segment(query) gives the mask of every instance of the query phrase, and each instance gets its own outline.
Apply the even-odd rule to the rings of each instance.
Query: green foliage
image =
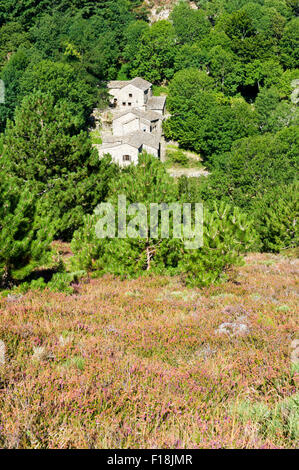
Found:
[[[180,44],[188,43],[192,43],[194,41],[198,41],[204,37],[208,34],[211,27],[210,23],[205,12],[201,10],[192,10],[189,5],[185,2],[181,2],[177,5],[176,5],[172,12],[171,17],[178,40]]]
[[[263,403],[251,403],[247,401],[241,402],[237,405],[235,410],[238,415],[240,420],[245,423],[250,421],[257,425],[258,433],[263,436],[268,435],[276,435],[280,433],[285,436],[296,441],[298,440],[299,434],[298,422],[299,416],[299,395],[298,393],[291,396],[271,407]]]
[[[271,59],[264,61],[258,60],[254,60],[245,65],[245,72],[246,78],[244,81],[244,85],[257,85],[259,90],[262,85],[268,87],[277,84],[283,72],[282,66],[275,59]]]
[[[241,137],[255,134],[257,130],[255,113],[248,108],[244,102],[235,101],[231,102],[220,93],[210,91],[213,87],[213,80],[206,73],[190,69],[179,72],[175,75],[169,87],[168,107],[173,115],[163,124],[166,138],[178,141],[182,147],[192,149],[210,159],[213,154],[230,150],[232,143]],[[242,118],[242,112],[246,111],[246,119]]]
[[[294,18],[287,24],[284,30],[283,35],[280,42],[280,50],[282,62],[286,67],[290,68],[294,68],[298,66],[299,58],[298,52],[299,48],[299,18]]]
[[[289,101],[280,101],[280,95],[278,89],[273,87],[269,89],[263,88],[258,95],[255,102],[255,106],[259,116],[259,126],[262,133],[267,132],[276,132],[285,127],[298,123],[298,111],[294,105]]]
[[[139,20],[130,24],[127,28],[124,33],[126,44],[123,51],[123,57],[126,61],[130,61],[133,56],[134,58],[136,51],[136,46],[140,40],[144,32],[149,31],[149,25],[144,21]]]
[[[298,219],[299,215],[299,204],[298,200],[299,190],[298,182],[287,186],[280,186],[270,191],[259,201],[255,204],[255,216],[262,245],[262,251],[268,251],[279,252],[284,249],[293,248],[299,245]]]
[[[222,199],[233,202],[236,205],[249,211],[251,210],[256,199],[258,198],[274,186],[292,183],[298,170],[298,131],[294,126],[281,131],[274,135],[268,134],[247,138],[237,141],[233,144],[231,152],[215,157],[213,161],[213,170],[208,179],[203,181],[199,189],[199,193],[205,200]]]
[[[199,99],[202,92],[214,90],[214,80],[206,73],[195,68],[189,68],[177,72],[171,81],[169,87],[169,92],[167,100],[167,105],[170,112],[175,113],[188,111],[194,102]]]
[[[205,210],[204,217],[203,247],[197,250],[186,250],[180,267],[185,274],[188,283],[192,285],[207,285],[218,282],[226,278],[225,271],[233,265],[239,265],[242,261],[241,254],[255,247],[257,242],[257,235],[254,229],[254,223],[247,215],[241,212],[239,208],[231,206],[223,202],[217,205],[214,201],[213,206],[213,210]]]
[[[165,79],[169,79],[172,78],[174,71],[175,45],[175,33],[173,25],[164,19],[153,24],[150,29],[144,31],[136,47],[136,52],[132,62],[132,67],[130,70],[130,76],[140,76],[150,81],[155,84],[160,83]]]
[[[180,149],[173,151],[168,151],[167,154],[167,162],[168,160],[171,164],[178,165],[185,167],[187,167],[189,163],[189,160],[185,153]]]
[[[20,92],[21,96],[26,96],[33,91],[38,91],[49,94],[53,97],[55,103],[60,101],[67,102],[69,110],[76,116],[81,117],[82,121],[82,128],[85,122],[83,119],[91,109],[95,98],[93,88],[89,85],[76,72],[69,64],[57,63],[46,60],[37,64],[33,64],[28,67],[22,77],[20,83]]]
[[[169,274],[181,274],[187,283],[195,285],[206,285],[223,279],[225,269],[240,261],[240,254],[249,249],[255,241],[255,233],[252,227],[252,223],[237,208],[233,209],[227,205],[221,204],[210,212],[205,212],[204,223],[203,247],[198,249],[187,249],[183,239],[175,238],[151,238],[149,230],[143,237],[131,238],[97,238],[95,226],[99,218],[96,214],[85,218],[83,228],[75,232],[72,242],[72,249],[75,255],[75,266],[81,269],[91,269],[100,274],[107,272],[124,277],[135,277],[142,274],[151,272]],[[117,195],[122,194],[127,195],[127,203],[139,201],[146,205],[148,215],[149,203],[154,202],[169,202],[176,201],[177,193],[177,186],[168,176],[164,168],[155,158],[145,155],[141,159],[140,166],[130,166],[127,171],[123,172],[118,180],[111,183],[108,201],[112,203],[117,211]]]
[[[53,292],[64,292],[68,294],[74,293],[74,288],[71,284],[76,283],[87,273],[82,270],[83,271],[71,272],[60,272],[54,273],[50,281],[46,282],[44,278],[40,277],[31,281],[24,282],[18,287],[16,291],[21,293],[25,293],[31,290],[42,290],[47,289]]]
[[[238,58],[233,52],[227,51],[218,45],[211,49],[210,50],[208,56],[208,61],[209,69],[213,78],[215,79],[216,84],[221,91],[231,95],[235,94],[237,90],[239,85],[243,80],[244,71],[243,66],[238,60]]]
[[[0,29],[0,70],[12,54],[17,51],[20,46],[24,48],[30,46],[29,37],[28,33],[24,32],[21,24],[16,22],[4,24]]]
[[[16,112],[14,124],[10,123],[7,129],[4,140],[5,146],[3,160],[8,171],[22,181],[28,182],[31,188],[39,197],[40,212],[49,216],[56,230],[56,235],[66,239],[70,238],[74,229],[81,225],[83,216],[91,211],[105,197],[109,180],[117,174],[118,169],[107,158],[100,161],[96,151],[92,149],[87,133],[79,131],[80,121],[68,107],[68,102],[60,101],[56,105],[52,96],[38,92],[26,97],[21,106]]]
[[[207,56],[207,52],[201,48],[198,43],[186,43],[181,46],[176,48],[176,52],[174,62],[174,67],[175,71],[183,70],[188,68],[205,69],[208,62]]]
[[[158,203],[163,202],[167,203],[176,201],[178,196],[177,187],[173,180],[168,174],[164,167],[158,159],[147,154],[140,155],[139,163],[137,166],[131,165],[120,173],[117,179],[111,180],[108,192],[107,200],[116,205],[118,200],[118,195],[122,194],[126,196],[128,202],[132,203],[139,202]]]
[[[0,130],[4,131],[7,119],[12,119],[14,114],[15,107],[19,104],[20,90],[20,79],[29,63],[30,59],[28,55],[28,51],[25,49],[20,49],[16,53],[12,55],[11,59],[5,65],[1,72],[1,78],[5,85],[5,103],[0,105]]]
[[[48,224],[47,219],[42,219],[37,215],[36,206],[36,200],[28,189],[24,185],[20,186],[19,181],[9,176],[1,170],[0,177],[0,286],[8,286],[15,279],[22,279],[28,275],[38,264],[47,260],[48,250],[49,244],[53,236],[53,232]]]
[[[87,19],[97,14],[102,20],[106,20],[106,24],[110,26],[116,25],[118,28],[125,21],[131,17],[130,9],[135,4],[124,0],[119,0],[116,2],[112,0],[97,0],[95,3],[88,0],[19,0],[17,4],[14,0],[6,0],[3,4],[2,14],[4,18],[12,21],[16,19],[27,27],[32,26],[42,14],[51,12],[57,10],[63,12],[67,11],[73,14],[79,13]]]

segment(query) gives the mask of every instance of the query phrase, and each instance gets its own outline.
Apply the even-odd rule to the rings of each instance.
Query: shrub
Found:
[[[259,432],[263,437],[280,434],[297,441],[299,437],[299,428],[298,424],[299,414],[299,393],[287,398],[271,408],[263,403],[255,403],[243,402],[239,403],[236,410],[240,420],[244,422],[250,421],[254,423],[258,426]]]
[[[281,186],[266,194],[257,205],[256,212],[256,218],[258,221],[258,229],[262,244],[263,251],[279,252],[284,249],[298,247],[299,236],[298,231],[298,215],[299,211],[298,192],[299,186],[297,182],[290,185]]]
[[[21,188],[17,180],[10,177],[2,172],[0,175],[0,285],[5,286],[11,284],[14,279],[23,279],[38,265],[44,262],[48,259],[49,251],[49,244],[52,238],[53,233],[51,228],[46,221],[37,216],[36,207],[36,201],[30,192],[26,188]]]
[[[256,235],[252,227],[252,222],[237,208],[233,208],[228,205],[220,204],[217,208],[216,204],[213,212],[205,211],[203,233],[203,247],[198,249],[186,249],[183,239],[171,238],[157,239],[149,238],[149,232],[147,238],[110,238],[98,239],[94,228],[99,218],[95,215],[86,217],[84,226],[75,232],[72,242],[72,249],[75,255],[73,262],[76,268],[93,270],[98,275],[109,273],[123,277],[137,277],[146,273],[154,273],[174,275],[179,273],[188,285],[202,286],[223,280],[225,276],[225,270],[230,266],[241,262],[241,254],[252,247],[256,239]]]

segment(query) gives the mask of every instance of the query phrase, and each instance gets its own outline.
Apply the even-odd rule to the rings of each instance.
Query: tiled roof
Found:
[[[164,106],[165,106],[166,96],[153,96],[149,98],[147,102],[147,107],[151,109],[152,110],[158,109],[159,110],[163,110]]]
[[[137,148],[144,144],[159,150],[161,135],[158,133],[154,133],[156,134],[140,131],[136,131],[124,137],[124,142]]]
[[[144,119],[151,122],[156,120],[160,120],[163,119],[161,115],[153,110],[143,111],[137,108],[133,108],[128,110],[124,111],[116,116],[115,116],[113,120],[116,120],[126,115],[127,114],[135,114],[133,115],[140,117],[138,118]]]
[[[111,89],[120,89],[128,83],[128,81],[124,81],[115,80],[108,82],[107,87]]]
[[[118,81],[120,80],[115,80],[108,82],[107,86],[111,89],[120,89],[130,84],[144,91],[145,91],[150,88],[152,84],[146,80],[143,79],[139,77],[138,77],[133,78],[135,79],[123,81],[125,80]]]
[[[144,91],[150,88],[152,84],[146,80],[143,79],[139,77],[135,77],[132,81],[131,79],[131,85],[133,85],[138,88]]]
[[[160,145],[161,134],[157,133],[154,134],[141,131],[137,131],[121,137],[113,136],[112,134],[103,136],[103,144],[101,145],[101,149],[110,148],[116,147],[123,144],[127,144],[135,148],[139,148],[143,145],[147,145],[158,150]]]

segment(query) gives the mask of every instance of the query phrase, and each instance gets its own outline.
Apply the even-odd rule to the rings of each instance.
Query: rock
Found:
[[[167,8],[155,8],[155,7],[150,10],[149,19],[151,24],[152,23],[163,20],[168,20],[169,17],[171,13],[171,9]]]
[[[206,344],[197,352],[197,356],[199,357],[203,357],[205,359],[212,356],[216,353],[216,349],[210,348],[212,347],[208,344]]]
[[[215,331],[216,334],[226,334],[230,336],[243,336],[249,333],[249,329],[248,325],[244,323],[234,322],[225,322],[220,325]]]
[[[41,346],[37,347],[33,347],[34,353],[31,360],[42,361],[48,358],[48,353],[45,347]]]
[[[5,357],[6,349],[5,344],[1,339],[0,341],[0,365],[4,365],[5,363]]]
[[[62,346],[64,346],[72,342],[72,337],[70,336],[64,336],[60,335],[59,340],[59,344]]]
[[[13,302],[18,301],[24,296],[20,294],[10,294],[6,297],[6,301],[9,302]]]

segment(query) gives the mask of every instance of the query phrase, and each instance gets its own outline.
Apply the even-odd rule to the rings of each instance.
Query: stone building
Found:
[[[152,95],[152,84],[139,77],[126,81],[112,81],[108,83],[109,92],[111,96],[110,103],[113,112],[112,127],[112,133],[103,135],[103,142],[99,149],[100,156],[110,154],[113,160],[121,166],[125,166],[131,163],[138,164],[138,157],[141,152],[145,151],[160,159],[161,153],[162,123],[165,106],[166,97],[156,97]]]
[[[149,98],[152,97],[152,84],[141,78],[137,77],[129,81],[109,81],[108,86],[109,93],[111,97],[110,103],[115,107],[122,108],[122,109],[137,108],[145,110],[146,105]]]
[[[137,164],[139,155],[144,151],[155,156],[155,157],[160,158],[160,135],[156,133],[153,134],[145,132],[139,130],[124,136],[116,136],[112,135],[106,138],[101,147],[101,151],[102,155],[107,154],[111,154],[112,160],[122,166],[126,166],[132,163]]]
[[[113,127],[113,135],[122,136],[139,130],[150,133],[157,131],[161,131],[162,120],[162,116],[158,113],[154,111],[142,111],[136,108],[129,111],[125,111],[115,117],[113,120],[112,129]]]

